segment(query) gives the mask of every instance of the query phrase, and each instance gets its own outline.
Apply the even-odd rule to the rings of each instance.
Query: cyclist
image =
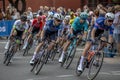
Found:
[[[12,30],[7,43],[5,47],[5,49],[8,49],[13,38],[15,37],[19,37],[20,39],[24,39],[25,38],[25,34],[26,34],[28,29],[28,25],[26,21],[27,21],[27,17],[24,15],[22,15],[20,19],[21,20],[16,20],[14,23]]]
[[[88,25],[87,21],[88,15],[86,12],[81,12],[80,17],[76,17],[72,25],[71,24],[70,34],[69,34],[67,42],[66,42],[64,47],[63,50],[63,51],[60,58],[59,57],[59,62],[62,62],[65,54],[67,50],[67,49],[71,42],[71,38],[75,35],[75,36],[79,36],[80,40],[82,36],[81,35],[82,31],[84,31],[84,37],[85,39],[87,35]],[[77,44],[76,43],[76,45],[77,45]]]
[[[104,30],[109,30],[110,34],[109,32],[109,42],[112,43],[113,41],[113,35],[112,37],[113,33],[113,29],[114,30],[112,26],[114,18],[114,14],[112,13],[106,13],[104,18],[103,16],[97,18],[96,21],[96,23],[94,25],[92,30],[90,34],[91,34],[90,40],[88,41],[87,42],[84,49],[82,53],[81,59],[78,67],[78,71],[82,72],[83,70],[83,63],[85,59],[85,56],[88,50],[90,49],[91,45],[95,43],[95,38],[101,35],[102,33],[103,35]],[[105,37],[101,37],[102,40],[106,40],[106,38]],[[112,47],[110,45],[107,46]]]
[[[70,30],[71,25],[70,25],[69,21],[70,23],[70,16],[68,15],[66,15],[62,23],[61,28],[62,28],[59,32],[59,37],[57,39],[56,43],[58,43],[58,46],[61,46],[59,47],[63,46],[63,45],[66,41],[66,37],[68,34]],[[60,51],[60,48],[57,50]]]
[[[26,40],[24,47],[23,45],[23,49],[27,49],[26,48],[29,42],[32,37],[32,36],[36,35],[37,36],[41,33],[43,26],[42,18],[43,17],[39,16],[33,20],[32,25],[29,30],[29,32],[30,32],[32,33],[28,36],[27,41]]]
[[[48,46],[48,50],[49,48],[48,52],[50,50],[54,47],[55,43],[55,40],[57,36],[58,32],[58,31],[60,28],[61,22],[62,24],[62,19],[63,19],[62,15],[61,15],[57,13],[55,15],[54,13],[54,18],[55,19],[46,21],[46,23],[43,29],[41,35],[41,39],[42,41],[43,42],[39,43],[34,52],[34,54],[31,60],[30,59],[30,64],[33,65],[34,63],[35,58],[38,56],[37,53],[38,55],[41,47],[44,43],[44,42],[48,36],[49,36],[49,37],[51,41],[51,42]]]

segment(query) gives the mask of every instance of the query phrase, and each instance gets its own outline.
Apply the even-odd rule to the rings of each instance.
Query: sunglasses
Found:
[[[62,21],[58,19],[54,19],[58,22],[60,22]]]
[[[113,20],[108,20],[108,22],[113,22]]]

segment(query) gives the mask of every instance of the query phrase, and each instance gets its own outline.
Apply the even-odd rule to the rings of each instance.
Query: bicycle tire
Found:
[[[36,65],[38,60],[36,60],[31,70],[30,70],[32,73]]]
[[[56,49],[55,48],[52,52],[51,58],[52,62],[54,60],[57,53]]]
[[[7,60],[6,65],[7,67],[10,63],[11,58],[12,59],[14,52],[13,50],[9,52],[11,53],[8,54],[8,59]]]
[[[102,52],[97,53],[95,54],[90,62],[89,69],[87,76],[88,79],[91,80],[95,79],[95,78],[98,74],[103,64],[104,57],[104,53]],[[91,77],[92,72],[91,74],[92,68],[91,70],[92,66],[96,66],[97,67],[98,66],[98,69],[95,74]],[[98,64],[97,66],[97,62],[100,60],[96,60],[96,63],[95,65],[95,61],[94,61],[97,56],[98,56],[99,59],[101,54],[101,62],[99,66]]]
[[[47,64],[48,60],[48,59],[50,56],[50,52],[47,51],[45,55],[45,64]]]
[[[24,55],[25,57],[28,52],[28,46],[27,46],[23,53],[23,57]]]
[[[35,68],[35,75],[38,75],[42,68],[45,62],[44,61],[45,57],[44,53],[43,53],[40,58],[37,62]]]
[[[74,47],[70,49],[70,52],[69,52],[65,62],[65,68],[68,69],[72,62],[75,55],[76,49],[75,47]]]
[[[9,55],[7,54],[9,54],[8,51],[6,51],[4,57],[3,65],[4,63],[5,65],[8,58]]]

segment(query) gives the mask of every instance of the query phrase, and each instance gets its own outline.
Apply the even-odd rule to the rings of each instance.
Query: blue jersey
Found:
[[[86,20],[84,23],[80,23],[80,17],[76,17],[73,23],[72,22],[72,26],[73,30],[78,31],[79,30],[80,31],[84,31],[82,30],[87,31],[88,31],[88,24]]]
[[[109,34],[113,34],[113,29],[114,31],[113,26],[107,26],[104,24],[105,18],[106,17],[98,17],[94,25],[94,28],[97,29],[104,30],[108,31],[109,29]]]
[[[46,23],[43,29],[44,30],[50,33],[58,32],[59,29],[61,29],[61,25],[56,26],[54,25],[54,21],[53,20],[50,20],[46,21]]]

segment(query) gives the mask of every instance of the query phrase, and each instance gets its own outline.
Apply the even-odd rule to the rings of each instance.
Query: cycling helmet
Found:
[[[20,17],[21,21],[26,21],[27,20],[27,16],[23,15],[21,15],[21,19]]]
[[[59,20],[63,20],[63,16],[61,14],[55,13],[54,15],[54,19],[55,18]]]
[[[114,20],[114,14],[112,13],[106,13],[105,18],[108,20]]]
[[[54,16],[53,12],[48,12],[48,17],[53,17]]]
[[[88,14],[85,12],[81,12],[80,14],[80,18],[84,20],[86,20],[88,18]]]
[[[66,15],[64,19],[68,21],[70,21],[71,18],[68,14],[67,17]]]

